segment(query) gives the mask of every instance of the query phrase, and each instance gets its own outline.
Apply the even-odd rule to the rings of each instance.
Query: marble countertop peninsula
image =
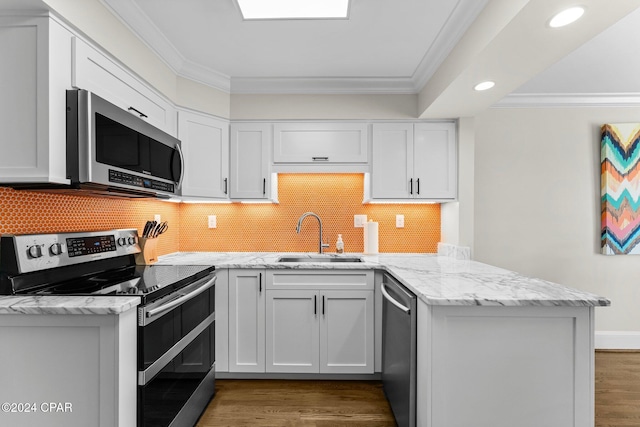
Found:
[[[317,257],[318,253],[265,253],[237,252],[233,253],[211,252],[179,252],[159,257],[159,264],[215,265],[217,269],[232,268],[299,269],[374,269],[388,272],[417,295],[420,300],[430,305],[489,306],[610,306],[610,301],[603,297],[540,279],[528,277],[515,272],[466,259],[432,254],[390,254],[366,255],[354,253],[342,254],[324,254],[325,257],[359,257],[364,262],[278,262],[279,257]]]
[[[5,314],[72,314],[95,315],[116,315],[127,311],[136,307],[140,304],[140,298],[133,296],[100,296],[96,297],[86,296],[42,296],[28,295],[26,296],[4,296],[0,297],[0,315]]]

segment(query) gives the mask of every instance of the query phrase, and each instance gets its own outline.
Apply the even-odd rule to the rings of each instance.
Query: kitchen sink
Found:
[[[320,256],[300,257],[285,257],[278,258],[278,262],[305,263],[322,263],[326,262],[331,263],[362,262],[362,259],[358,257],[324,257]]]

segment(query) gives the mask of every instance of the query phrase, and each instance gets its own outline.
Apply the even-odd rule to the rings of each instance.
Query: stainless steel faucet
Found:
[[[319,253],[322,254],[324,248],[328,248],[330,244],[326,244],[322,242],[322,222],[319,216],[312,212],[306,212],[299,218],[296,229],[296,233],[300,234],[301,226],[303,221],[307,216],[311,216],[315,217],[318,221],[319,225]]]

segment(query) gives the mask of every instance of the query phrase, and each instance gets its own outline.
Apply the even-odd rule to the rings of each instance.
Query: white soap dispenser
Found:
[[[340,254],[344,252],[344,243],[342,239],[342,235],[338,233],[338,237],[336,243],[336,253],[338,253]]]

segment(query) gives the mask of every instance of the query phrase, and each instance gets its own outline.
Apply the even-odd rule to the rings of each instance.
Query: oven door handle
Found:
[[[203,285],[191,292],[171,301],[171,302],[152,309],[146,312],[146,318],[151,318],[158,315],[166,312],[194,298],[205,291],[213,286],[217,279],[217,275],[212,278]]]

